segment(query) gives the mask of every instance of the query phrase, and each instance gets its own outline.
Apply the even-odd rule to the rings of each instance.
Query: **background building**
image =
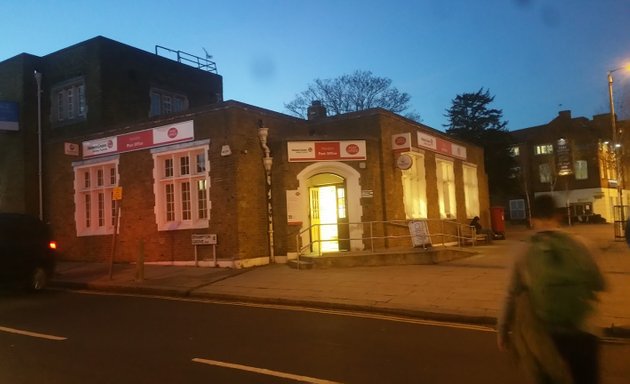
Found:
[[[617,188],[621,187],[623,191],[624,206],[629,204],[629,195],[621,176],[628,175],[628,163],[625,158],[620,161],[622,173],[618,175],[614,154],[611,150],[611,137],[612,133],[609,114],[597,115],[590,120],[584,117],[572,117],[570,111],[561,111],[558,116],[548,123],[543,125],[512,131],[517,145],[512,149],[520,167],[514,173],[523,192],[509,201],[507,210],[509,218],[513,220],[524,220],[527,216],[527,194],[531,200],[536,194],[551,193],[554,197],[558,207],[564,209],[565,214],[570,217],[572,223],[605,220],[609,222],[615,221],[614,207],[620,205]],[[623,128],[628,125],[628,121],[619,121],[617,126]],[[625,138],[624,148],[628,146],[628,139]]]

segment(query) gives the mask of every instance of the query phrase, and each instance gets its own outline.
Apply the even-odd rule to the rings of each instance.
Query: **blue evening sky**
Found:
[[[99,35],[151,52],[159,45],[204,57],[203,47],[212,55],[224,80],[224,97],[285,113],[284,105],[316,78],[332,78],[361,69],[393,80],[393,85],[411,95],[412,110],[420,114],[424,124],[443,130],[445,112],[456,95],[486,87],[496,97],[492,107],[502,109],[511,130],[546,123],[555,117],[559,110],[572,110],[573,116],[587,116],[609,112],[606,73],[630,60],[630,0],[387,0],[237,0],[227,1],[195,0],[111,0],[107,1],[51,0],[4,0],[0,6],[2,12],[0,62],[23,52],[41,56]],[[615,72],[615,95],[620,115],[630,115],[630,73]]]

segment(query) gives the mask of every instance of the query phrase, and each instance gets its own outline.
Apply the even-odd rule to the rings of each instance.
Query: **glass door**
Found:
[[[349,249],[349,234],[345,188],[343,184],[336,184],[311,187],[309,191],[310,199],[311,239],[311,248],[312,252],[317,253],[335,252]]]

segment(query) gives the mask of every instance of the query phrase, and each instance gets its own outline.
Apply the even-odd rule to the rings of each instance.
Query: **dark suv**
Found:
[[[35,290],[40,290],[44,288],[54,272],[57,243],[52,239],[50,227],[37,218],[29,215],[13,213],[0,213],[0,286],[20,286]]]

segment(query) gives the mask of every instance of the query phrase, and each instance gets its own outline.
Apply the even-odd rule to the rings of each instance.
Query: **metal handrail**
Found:
[[[216,63],[208,58],[209,57],[204,58],[184,52],[183,51],[170,49],[156,44],[155,49],[155,54],[159,56],[159,49],[164,50],[176,54],[177,61],[181,63],[183,62],[193,66],[195,66],[199,69],[203,70],[217,74],[217,68]]]
[[[474,227],[451,220],[435,219],[425,219],[421,220],[401,220],[379,221],[355,222],[343,223],[343,225],[362,225],[364,229],[366,225],[369,225],[369,236],[365,236],[366,230],[361,238],[357,237],[339,238],[335,241],[345,241],[360,240],[364,241],[369,240],[369,251],[374,253],[374,240],[410,238],[413,236],[409,233],[404,235],[394,234],[386,234],[379,236],[374,235],[374,225],[392,226],[408,228],[408,224],[412,221],[424,221],[428,223],[439,223],[440,231],[437,233],[427,233],[431,244],[437,244],[441,242],[442,246],[446,246],[447,242],[450,244],[454,242],[460,246],[468,243],[475,246],[475,242],[476,236]],[[329,224],[313,224],[301,230],[296,236],[297,258],[299,267],[300,258],[306,249],[311,249],[314,244],[321,244],[318,248],[318,256],[322,256],[322,250],[321,243],[328,242],[332,240],[311,240],[302,246],[301,238],[308,230],[309,236],[313,228],[333,225],[337,226],[340,223],[331,223]],[[445,230],[445,226],[454,226],[454,231],[450,232]],[[442,241],[434,241],[434,239],[439,239]]]

